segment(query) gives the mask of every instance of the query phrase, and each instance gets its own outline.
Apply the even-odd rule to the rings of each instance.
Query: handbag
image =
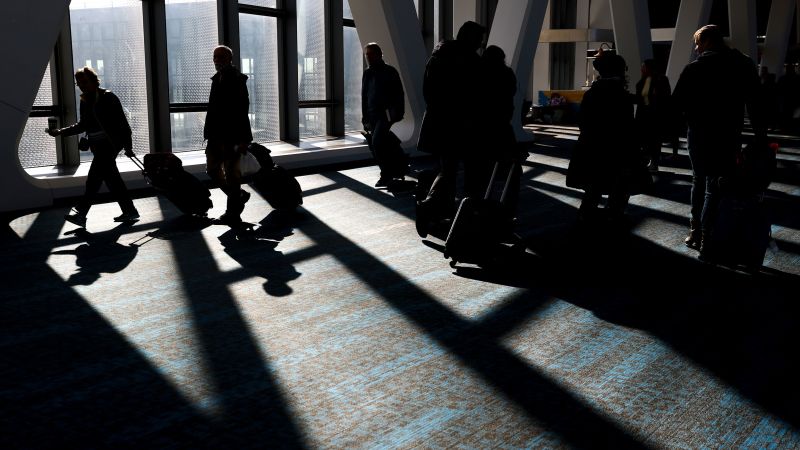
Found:
[[[244,177],[248,177],[253,175],[257,173],[261,168],[261,166],[256,158],[252,153],[249,151],[241,155],[239,167],[241,176]]]

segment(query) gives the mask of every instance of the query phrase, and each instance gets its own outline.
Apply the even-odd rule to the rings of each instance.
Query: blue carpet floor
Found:
[[[799,356],[800,288],[800,150],[790,142],[782,147],[779,174],[766,199],[774,236],[760,274],[701,263],[682,242],[687,226],[690,171],[685,153],[662,167],[652,192],[632,198],[626,231],[576,227],[575,218],[581,192],[564,187],[564,175],[577,130],[567,127],[538,127],[538,140],[525,164],[517,229],[528,251],[508,251],[496,267],[449,266],[437,237],[419,239],[414,228],[413,193],[374,189],[379,172],[373,166],[301,176],[306,201],[296,214],[278,214],[254,190],[243,217],[256,227],[248,233],[183,217],[167,200],[146,192],[135,200],[143,220],[131,225],[115,225],[116,203],[99,204],[91,210],[86,231],[64,222],[65,206],[8,216],[0,240],[0,272],[7,286],[0,301],[0,377],[0,434],[4,448],[777,448],[800,448],[800,393],[793,365]],[[214,189],[211,216],[221,215],[224,196]],[[429,167],[430,161],[418,160],[415,168]]]

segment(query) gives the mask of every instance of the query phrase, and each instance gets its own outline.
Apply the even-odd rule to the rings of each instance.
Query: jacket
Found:
[[[79,122],[63,129],[61,134],[65,136],[76,135],[87,131],[86,122],[90,115],[94,116],[109,139],[114,150],[119,151],[123,149],[128,150],[132,149],[132,132],[120,101],[114,93],[106,89],[98,88],[95,98],[96,100],[92,105],[85,95],[81,95],[79,108],[80,114]]]
[[[253,138],[248,115],[249,109],[249,96],[246,84],[248,77],[240,72],[235,66],[228,65],[211,77],[212,82],[207,113],[204,128],[204,138],[210,140],[228,144],[247,143],[251,142]]]
[[[362,123],[367,123],[377,117],[388,114],[387,120],[391,123],[399,122],[404,117],[405,100],[403,87],[399,74],[395,68],[382,61],[367,68],[363,73],[361,94],[362,102]]]
[[[760,88],[758,75],[755,65],[751,59],[736,50],[725,47],[705,52],[684,68],[674,89],[673,96],[676,108],[685,118],[689,128],[689,140],[690,152],[694,150],[696,159],[703,164],[708,175],[719,175],[727,172],[735,166],[736,155],[741,147],[741,136],[743,128],[745,107],[757,136],[766,136],[763,111],[759,94]]]

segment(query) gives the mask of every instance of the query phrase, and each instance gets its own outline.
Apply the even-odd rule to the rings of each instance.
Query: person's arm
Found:
[[[390,76],[390,97],[389,114],[391,123],[395,123],[400,121],[404,118],[405,99],[403,87],[398,71],[391,67]]]

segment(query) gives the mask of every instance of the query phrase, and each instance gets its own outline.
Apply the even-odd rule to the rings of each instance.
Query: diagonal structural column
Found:
[[[647,3],[636,0],[610,0],[610,8],[616,49],[618,54],[624,57],[629,69],[629,76],[635,78],[642,61],[653,56],[650,26]]]
[[[412,0],[350,0],[349,3],[360,41],[364,45],[370,42],[377,42],[382,48],[385,61],[399,70],[406,96],[406,118],[396,125],[393,129],[401,140],[415,142],[426,104],[422,96],[422,84],[427,54],[421,32],[421,26]]]
[[[33,179],[25,173],[20,164],[17,152],[18,141],[26,122],[58,35],[68,11],[69,0],[0,1],[0,15],[3,19],[0,28],[0,38],[12,58],[23,63],[14,65],[13,69],[5,68],[0,75],[0,121],[3,125],[0,129],[0,192],[7,194],[0,197],[0,212],[52,204],[51,192],[44,183]]]
[[[702,26],[707,24],[710,16],[712,0],[682,0],[679,9],[675,32],[669,57],[667,69],[667,75],[672,86],[675,85],[683,68],[692,60],[694,46],[693,37],[694,32]]]
[[[757,34],[756,17],[756,5],[755,0],[728,0],[730,39],[730,46],[749,56],[757,63],[758,56],[756,34]]]
[[[532,136],[523,130],[521,122],[522,105],[526,92],[525,86],[529,84],[533,66],[533,61],[548,3],[548,0],[499,0],[488,40],[488,45],[496,45],[504,50],[507,56],[507,62],[514,71],[518,80],[518,87],[514,101],[515,107],[512,123],[518,140],[531,140]]]
[[[761,63],[768,68],[770,72],[779,76],[783,74],[783,66],[785,59],[788,46],[792,23],[797,2],[794,0],[773,0],[771,5]]]

